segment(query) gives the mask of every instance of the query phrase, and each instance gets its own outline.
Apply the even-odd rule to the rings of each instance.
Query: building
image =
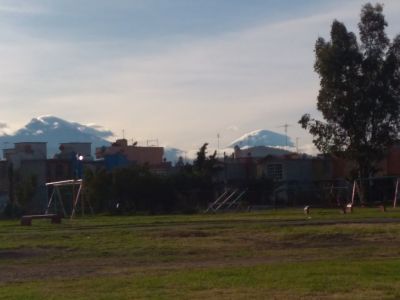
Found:
[[[331,180],[333,173],[332,163],[330,160],[323,157],[311,157],[306,155],[302,155],[292,154],[294,155],[276,156],[268,156],[259,162],[258,167],[258,172],[259,176],[263,176],[279,181],[294,181],[303,182],[323,180]]]
[[[9,175],[8,177],[9,170],[7,161],[3,160],[1,161],[0,162],[0,212],[3,211],[8,201],[8,200],[9,192],[8,194],[10,182],[9,181]]]
[[[22,142],[20,143],[15,143],[13,149],[3,149],[3,156],[5,160],[1,161],[0,182],[0,194],[8,200],[12,196],[19,199],[20,202],[29,202],[28,210],[37,211],[34,209],[43,207],[47,198],[46,190],[44,184],[46,180],[47,170],[46,171],[47,149],[47,143],[43,142]],[[12,191],[13,195],[9,195]]]
[[[91,143],[62,143],[60,146],[60,153],[56,153],[55,158],[47,159],[47,143],[29,142],[15,143],[15,147],[11,149],[5,149],[3,153],[5,160],[0,161],[0,208],[3,202],[8,202],[10,197],[14,197],[19,202],[25,202],[30,204],[25,206],[30,213],[43,213],[47,205],[48,197],[48,193],[45,183],[50,182],[78,178],[82,178],[84,169],[89,168],[93,169],[100,167],[98,162],[94,162],[91,153]]]
[[[137,146],[136,144],[128,145],[127,139],[120,139],[108,147],[101,147],[96,149],[96,159],[104,159],[106,165],[109,170],[115,167],[122,167],[130,165],[147,165],[151,168],[152,167],[156,167],[159,169],[165,162],[163,158],[164,154],[164,147],[148,146],[145,147],[141,146]]]
[[[8,149],[3,149],[3,156],[5,160],[12,164],[12,165],[15,170],[20,168],[21,162],[29,160],[35,161],[40,160],[47,160],[47,143],[43,142],[21,142],[14,144],[14,148]]]
[[[283,149],[274,147],[262,146],[258,146],[243,148],[242,149],[238,146],[234,146],[234,158],[237,159],[245,159],[248,157],[252,157],[256,159],[260,159],[264,158],[268,156],[282,156],[286,155],[293,154],[293,152]]]
[[[91,155],[91,143],[85,142],[70,142],[68,143],[64,143],[60,144],[59,148],[60,152],[56,154],[54,158],[59,159],[72,159],[81,157],[82,160],[89,161],[94,159]]]
[[[216,176],[219,181],[224,182],[227,187],[245,188],[248,184],[252,186],[261,184],[262,182],[274,188],[274,193],[271,194],[269,199],[265,199],[266,205],[279,205],[298,204],[308,201],[307,203],[320,201],[318,189],[324,188],[327,182],[331,181],[333,177],[333,165],[331,160],[326,157],[313,157],[303,154],[299,154],[279,148],[260,146],[241,149],[236,146],[233,157],[225,157],[223,163],[224,167]]]

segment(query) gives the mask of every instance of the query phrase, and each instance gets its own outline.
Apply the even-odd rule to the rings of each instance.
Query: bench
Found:
[[[51,223],[54,224],[60,224],[61,222],[61,216],[56,214],[46,214],[42,215],[26,215],[21,217],[21,225],[25,226],[29,226],[32,224],[32,220],[35,219],[51,219]]]

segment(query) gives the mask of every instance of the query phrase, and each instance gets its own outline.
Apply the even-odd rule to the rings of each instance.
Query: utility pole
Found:
[[[284,128],[285,136],[285,144],[287,148],[288,146],[288,127],[289,127],[293,126],[286,123],[281,126],[278,126],[278,128],[282,128],[282,127]]]

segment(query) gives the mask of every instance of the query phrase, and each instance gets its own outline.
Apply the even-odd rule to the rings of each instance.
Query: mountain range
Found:
[[[47,142],[47,153],[48,157],[53,157],[55,153],[59,152],[59,144],[69,142],[92,142],[92,153],[96,147],[106,146],[111,143],[106,138],[110,138],[114,135],[111,131],[103,129],[101,126],[93,125],[85,125],[75,122],[69,122],[63,119],[53,116],[43,116],[41,117],[33,118],[30,122],[23,127],[12,134],[7,134],[3,133],[0,137],[0,148],[4,149],[14,147],[13,143],[22,142]]]
[[[59,144],[69,142],[92,142],[92,153],[98,147],[110,145],[110,141],[114,136],[113,132],[109,131],[98,125],[85,125],[75,122],[70,122],[58,117],[48,115],[34,118],[22,128],[12,134],[0,133],[0,149],[12,148],[14,143],[21,142],[47,142],[47,149],[49,158],[53,157],[59,150]],[[290,138],[282,134],[267,130],[255,130],[242,136],[231,143],[225,149],[229,154],[237,144],[241,149],[256,146],[285,147],[294,147],[293,143]],[[190,157],[190,153],[196,154],[197,150],[189,150],[186,152],[177,148],[165,147],[165,158],[169,161],[176,162],[180,156],[186,156],[185,153],[188,153],[189,159],[194,157]]]

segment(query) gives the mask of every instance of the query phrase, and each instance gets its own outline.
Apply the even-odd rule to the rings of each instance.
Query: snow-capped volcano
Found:
[[[92,152],[97,147],[111,144],[106,139],[113,136],[112,132],[94,124],[85,125],[75,122],[69,122],[63,119],[53,116],[43,116],[41,117],[33,118],[30,122],[23,127],[12,134],[5,134],[0,137],[0,146],[2,149],[7,148],[12,148],[14,143],[21,142],[47,142],[47,151],[49,157],[53,157],[55,153],[59,152],[58,148],[60,143],[73,142],[92,142]]]
[[[290,138],[285,135],[274,132],[267,130],[256,130],[245,134],[228,145],[228,147],[232,148],[236,146],[236,145],[242,148],[258,146],[282,147],[294,147],[294,145]]]
[[[172,164],[175,164],[179,159],[179,157],[183,157],[181,158],[185,159],[185,151],[175,148],[166,146],[168,147],[164,147],[164,156],[167,161],[172,162]]]

